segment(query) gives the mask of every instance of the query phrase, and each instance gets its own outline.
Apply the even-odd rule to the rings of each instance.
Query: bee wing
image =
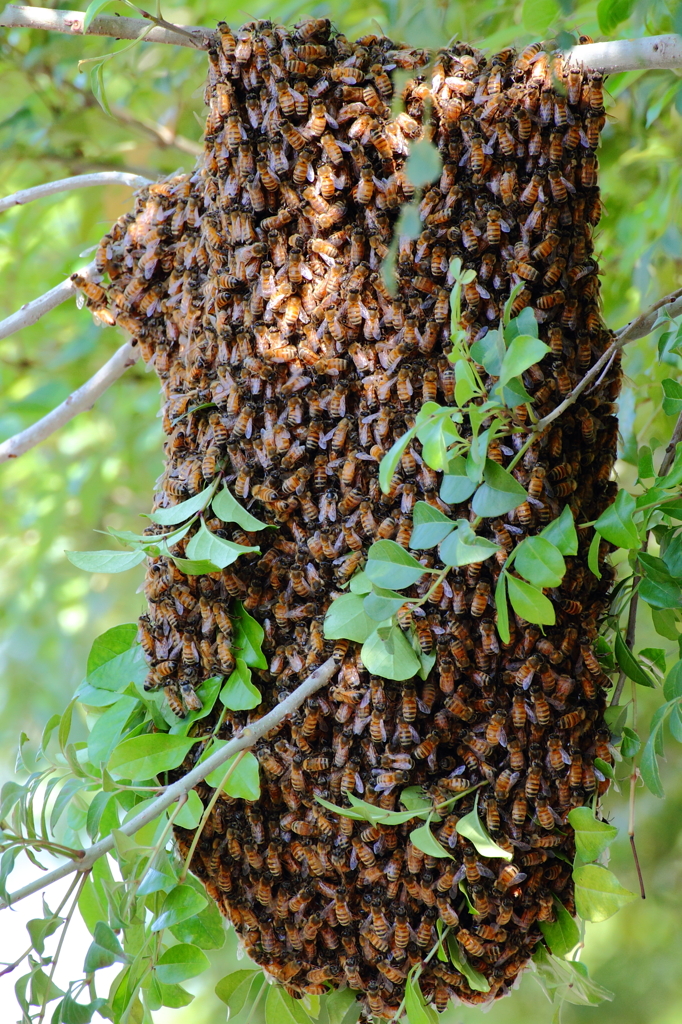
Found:
[[[565,178],[561,176],[561,181],[570,193],[574,194],[576,193],[576,189],[572,183]]]
[[[477,866],[480,874],[485,877],[492,878],[496,877],[492,871],[479,862],[477,862]]]
[[[315,170],[313,165],[311,161],[308,167],[306,175],[308,181],[312,183],[315,181]]]
[[[456,873],[453,879],[453,884],[457,883],[464,879],[466,872],[465,866],[462,864]]]
[[[339,127],[337,122],[329,113],[325,111],[325,118],[327,122],[332,128],[337,129]]]

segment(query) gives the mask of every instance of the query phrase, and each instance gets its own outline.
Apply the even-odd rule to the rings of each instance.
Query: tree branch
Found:
[[[608,73],[646,69],[669,69],[682,67],[682,39],[677,33],[630,40],[622,40],[576,46],[566,52],[565,57],[572,64]],[[84,11],[58,11],[36,7],[25,7],[9,4],[0,16],[0,26],[32,28],[75,35],[83,34]],[[156,25],[145,37],[145,42],[155,42],[206,49],[214,33],[211,28],[199,26],[160,27]],[[98,16],[91,22],[86,34],[106,36],[122,39],[136,39],[148,29],[148,20],[113,16]]]
[[[328,683],[338,669],[338,664],[330,657],[304,680],[298,687],[264,717],[246,727],[240,734],[197,765],[179,780],[166,788],[164,792],[130,821],[121,825],[118,831],[130,836],[155,819],[178,799],[187,794],[209,774],[226,763],[235,753],[249,748],[298,708],[307,698]],[[0,909],[4,909],[37,892],[75,871],[88,871],[96,861],[114,847],[114,840],[110,835],[87,849],[79,860],[67,862],[11,894],[8,902],[0,901]]]
[[[49,182],[19,191],[0,200],[0,213],[15,206],[22,205],[49,195],[101,185],[116,184],[124,185],[133,188],[139,188],[151,183],[149,179],[122,171],[104,171],[98,173],[78,175]]]
[[[629,40],[621,40],[581,45],[574,47],[565,54],[566,59],[570,64],[607,73],[612,73],[635,70],[672,69],[682,67],[682,37],[677,34],[668,34]]]
[[[47,312],[68,300],[71,296],[76,294],[77,290],[73,280],[69,277],[47,292],[23,306],[19,310],[0,322],[0,340],[22,329],[35,323]],[[78,271],[79,275],[87,279],[92,276],[95,269],[93,262]]]
[[[126,110],[117,106],[111,106],[111,112],[115,119],[124,124],[141,132],[154,139],[158,145],[164,148],[173,147],[192,156],[197,157],[203,154],[203,147],[189,139],[176,133],[165,125],[149,120],[136,117]]]
[[[617,340],[621,344],[644,337],[650,333],[658,317],[659,311],[666,306],[668,314],[672,317],[678,316],[682,311],[682,288],[679,288],[656,302],[644,312],[640,314],[616,333]]]
[[[148,20],[144,19],[112,16],[97,16],[83,34],[84,11],[56,10],[34,7],[26,7],[8,4],[0,16],[0,27],[29,28],[73,35],[85,34],[135,40],[145,33],[144,43],[155,42],[203,49],[207,49],[210,40],[214,33],[212,29],[194,26],[178,26],[177,30],[156,26],[150,30]]]
[[[533,434],[539,434],[570,407],[607,365],[617,352],[629,342],[645,337],[651,332],[661,309],[665,307],[672,317],[682,314],[682,287],[662,298],[615,333],[615,341],[605,350],[597,361],[565,399],[549,413],[534,425]],[[681,436],[676,440],[682,440]]]
[[[139,359],[139,351],[129,340],[118,349],[108,362],[101,367],[94,376],[74,392],[62,403],[34,424],[0,444],[0,463],[16,458],[39,444],[81,412],[89,410],[98,398]]]

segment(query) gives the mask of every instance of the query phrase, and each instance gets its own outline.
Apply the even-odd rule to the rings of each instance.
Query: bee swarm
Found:
[[[96,263],[107,285],[81,283],[95,316],[130,330],[163,386],[166,466],[155,495],[155,509],[173,505],[202,490],[221,472],[241,503],[277,529],[252,534],[212,517],[205,524],[221,537],[262,548],[219,573],[188,577],[164,557],[148,559],[141,633],[152,688],[162,686],[177,715],[198,707],[197,685],[234,667],[232,602],[238,598],[263,626],[269,670],[254,674],[264,700],[251,716],[262,716],[334,651],[339,676],[257,746],[263,794],[256,804],[220,795],[190,865],[258,961],[296,997],[348,983],[371,1015],[388,1018],[398,1011],[407,972],[433,949],[439,919],[457,939],[462,957],[489,980],[489,993],[474,991],[456,967],[432,957],[419,978],[424,997],[442,1011],[450,999],[479,1004],[506,993],[542,938],[538,923],[555,919],[554,896],[575,913],[570,864],[575,845],[566,813],[609,785],[593,768],[595,755],[612,762],[602,715],[606,683],[592,647],[612,579],[606,564],[600,581],[587,568],[588,530],[560,588],[550,592],[557,624],[542,631],[512,615],[510,643],[498,637],[491,593],[507,552],[569,506],[580,521],[594,520],[614,497],[610,474],[616,451],[619,362],[540,436],[513,471],[529,498],[503,521],[484,520],[478,531],[502,545],[500,557],[453,571],[412,619],[422,648],[438,655],[429,679],[397,683],[367,676],[356,644],[323,640],[323,614],[380,536],[409,546],[413,504],[422,499],[454,517],[474,518],[467,503],[451,507],[439,498],[440,476],[423,462],[417,441],[406,451],[387,495],[378,488],[378,462],[427,400],[454,403],[449,336],[450,261],[457,255],[477,276],[464,290],[463,326],[471,344],[496,325],[512,286],[523,281],[512,315],[530,305],[552,353],[523,376],[539,418],[565,398],[611,340],[601,318],[592,232],[600,217],[596,148],[604,121],[600,76],[570,71],[539,45],[487,57],[460,42],[436,55],[425,78],[426,54],[372,35],[351,43],[324,20],[310,20],[292,30],[254,21],[235,35],[222,23],[209,56],[205,150],[196,170],[147,187],[102,241]],[[389,828],[334,815],[314,800],[317,795],[343,806],[349,793],[394,810],[402,788],[421,784],[437,803],[479,782],[480,815],[496,842],[514,855],[512,861],[482,859],[454,827],[473,806],[473,793],[455,805],[433,831],[453,859],[426,856],[408,840],[416,821]],[[441,179],[420,197],[421,236],[399,240],[394,298],[379,276],[398,214],[415,193],[403,170],[410,143],[427,133],[444,158]],[[527,409],[513,411],[518,431],[488,455],[504,466],[526,438]],[[399,114],[391,113],[394,68],[413,69]],[[249,718],[246,712],[228,712],[220,735],[227,738]],[[176,829],[180,851],[187,853],[193,833]],[[405,595],[423,596],[432,578],[426,576]],[[206,803],[214,791],[204,783],[197,791]],[[439,568],[434,551],[422,563]],[[172,551],[184,555],[187,536]]]

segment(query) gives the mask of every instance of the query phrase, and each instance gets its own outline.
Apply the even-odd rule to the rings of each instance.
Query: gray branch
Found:
[[[181,797],[187,794],[208,775],[226,763],[233,755],[254,745],[257,740],[272,730],[316,691],[328,683],[339,667],[333,658],[329,658],[301,683],[299,687],[262,718],[243,729],[240,734],[207,758],[176,782],[171,785],[145,809],[127,823],[120,826],[119,831],[131,836],[155,819]],[[84,851],[82,856],[75,860],[70,860],[11,894],[8,902],[0,901],[0,909],[4,909],[37,892],[76,871],[84,872],[90,869],[95,862],[115,846],[112,836],[107,836]]]
[[[565,53],[570,63],[606,73],[645,69],[672,69],[682,67],[682,39],[677,33],[630,40],[621,40],[577,46]],[[147,31],[145,42],[155,42],[206,49],[213,34],[212,28],[198,26],[178,26],[175,31],[166,27],[156,26],[149,31],[149,20],[101,15],[95,18],[88,28],[87,34],[134,40]],[[54,10],[36,7],[25,7],[9,4],[0,17],[0,26],[32,28],[74,35],[83,34],[84,11]]]
[[[0,444],[0,463],[16,458],[39,444],[80,413],[90,409],[98,398],[139,359],[139,350],[129,341],[118,349],[108,362],[101,367],[94,376],[70,395],[66,400],[35,423]]]
[[[144,42],[153,42],[205,49],[214,33],[212,29],[193,26],[178,26],[176,31],[165,27],[155,26],[150,29],[148,20],[143,19],[102,15],[95,17],[84,34],[83,30],[85,11],[56,10],[34,7],[26,7],[8,4],[0,17],[0,27],[21,28],[30,28],[72,35],[93,35],[134,40],[146,33]]]
[[[78,175],[49,182],[26,189],[21,190],[0,200],[0,213],[16,206],[25,204],[49,195],[101,185],[124,185],[135,189],[151,183],[149,179],[125,172],[113,171],[105,171],[96,173]]]
[[[71,276],[44,294],[24,305],[19,310],[0,322],[0,340],[22,329],[35,323],[46,313],[66,301],[78,291]],[[95,269],[93,262],[77,272],[84,278],[91,277]]]

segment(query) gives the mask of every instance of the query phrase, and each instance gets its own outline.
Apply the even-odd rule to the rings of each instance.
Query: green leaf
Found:
[[[422,456],[427,465],[437,470],[442,470],[447,466],[449,445],[462,440],[457,428],[451,418],[441,416],[427,420],[423,424],[419,425],[417,431],[417,436],[422,444]]]
[[[482,365],[488,374],[499,378],[506,350],[500,329],[493,329],[472,345],[470,351],[471,356],[478,364]]]
[[[272,527],[258,519],[241,506],[231,493],[226,484],[222,488],[213,499],[211,504],[214,515],[224,522],[232,522],[236,523],[249,533]]]
[[[252,983],[258,975],[262,974],[262,971],[248,970],[244,969],[232,972],[219,981],[215,987],[215,992],[219,999],[228,1005],[230,1009],[230,1017],[238,1014],[244,1005]]]
[[[600,534],[596,530],[589,545],[588,556],[588,569],[600,580],[602,576],[599,566],[599,551],[602,538]]]
[[[405,1008],[409,1024],[437,1024],[438,1015],[433,1007],[427,1006],[419,985],[418,978],[415,973],[421,970],[420,965],[414,965],[409,972],[405,987]]]
[[[638,549],[640,545],[639,534],[633,518],[636,506],[635,499],[626,490],[620,490],[614,503],[605,510],[595,523],[595,528],[605,539],[619,547],[630,549]]]
[[[114,1],[112,0],[93,0],[86,9],[86,10],[83,20],[83,34],[86,34],[94,18],[108,5]]]
[[[233,648],[238,655],[249,667],[266,670],[269,666],[262,649],[264,634],[263,628],[249,613],[243,606],[241,602],[237,601],[232,608],[233,623],[235,630]]]
[[[358,594],[352,593],[342,595],[334,599],[330,605],[324,620],[324,634],[327,639],[339,639],[346,638],[363,644],[376,629],[376,621],[366,612],[364,604],[364,598]]]
[[[226,932],[224,920],[213,901],[210,901],[208,905],[197,914],[191,916],[172,926],[170,930],[173,935],[178,941],[192,944],[204,949],[220,949],[224,946],[226,939]]]
[[[221,571],[220,567],[213,562],[207,559],[187,559],[177,556],[172,556],[172,560],[177,567],[188,576],[198,576]]]
[[[241,759],[223,787],[224,791],[228,796],[253,801],[257,800],[260,794],[259,766],[257,758],[249,751],[241,755]],[[225,764],[216,769],[207,776],[205,781],[210,785],[215,787],[220,785],[226,773],[240,755],[238,752],[230,758]]]
[[[186,547],[186,554],[190,560],[208,560],[221,569],[225,568],[235,562],[240,555],[261,551],[257,546],[243,546],[224,539],[211,532],[202,520],[199,530],[192,537]]]
[[[657,709],[652,717],[650,725],[650,734],[644,747],[639,766],[642,779],[653,794],[660,798],[664,797],[657,757],[663,755],[662,734],[663,726],[674,706],[674,702],[669,702]]]
[[[182,502],[167,508],[158,510],[146,516],[159,525],[173,525],[183,522],[208,506],[220,480],[217,476],[213,483],[201,492]]]
[[[180,1008],[190,1004],[194,1000],[195,996],[178,985],[169,985],[161,983],[156,978],[152,978],[152,985],[155,981],[161,1005],[172,1008]]]
[[[92,764],[97,767],[102,763],[106,763],[109,759],[114,748],[118,744],[127,721],[132,713],[140,704],[137,698],[121,694],[114,705],[98,717],[92,728],[87,740],[88,757]]]
[[[663,610],[682,608],[682,589],[676,581],[659,573],[653,572],[643,559],[652,557],[646,556],[644,552],[640,552],[638,557],[641,565],[646,574],[639,584],[638,595],[654,609]]]
[[[495,843],[481,822],[477,812],[478,798],[477,793],[476,805],[472,811],[458,820],[456,826],[456,830],[460,835],[469,840],[476,849],[482,856],[490,858],[501,858],[510,862],[513,858],[512,854]]]
[[[310,1024],[312,1018],[305,1012],[300,1000],[296,1000],[280,985],[271,985],[268,989],[265,1005],[265,1024]]]
[[[124,963],[130,962],[130,957],[125,954],[116,935],[107,923],[103,921],[98,921],[94,929],[93,941],[86,954],[83,970],[86,974],[111,965],[117,961]]]
[[[187,943],[180,943],[165,950],[159,959],[156,966],[156,975],[160,982],[167,984],[176,984],[198,975],[207,970],[210,965],[207,955],[198,947]]]
[[[192,885],[184,884],[177,886],[167,894],[158,917],[151,925],[151,932],[157,932],[169,928],[197,914],[207,906],[208,900],[197,891]]]
[[[622,733],[622,738],[620,746],[620,752],[623,758],[630,758],[636,756],[641,746],[641,741],[639,735],[629,727],[625,726]]]
[[[411,645],[400,628],[396,625],[388,627],[377,627],[363,645],[361,651],[362,662],[369,672],[387,679],[402,680],[412,678],[420,670],[420,662]]]
[[[618,831],[616,827],[595,819],[593,811],[589,807],[581,806],[575,808],[569,812],[568,819],[575,833],[576,850],[581,859],[587,863],[597,860],[601,854],[616,838]]]
[[[513,339],[504,357],[501,370],[499,383],[504,385],[512,378],[519,376],[531,366],[540,361],[550,350],[548,346],[537,338],[529,335],[520,335]]]
[[[416,829],[412,830],[409,835],[410,840],[414,846],[429,856],[440,858],[454,859],[450,853],[445,849],[435,837],[431,831],[430,824],[428,820],[425,824]]]
[[[619,24],[629,18],[635,6],[635,0],[599,0],[597,7],[597,13],[600,30],[606,35],[610,35]]]
[[[450,532],[455,529],[456,523],[441,512],[424,501],[418,501],[415,505],[413,511],[413,530],[410,541],[410,547],[414,549],[426,549],[434,547],[447,537]]]
[[[197,827],[201,819],[204,808],[201,800],[194,789],[187,794],[187,799],[175,817],[174,824],[185,829],[193,829]]]
[[[557,919],[553,922],[544,921],[539,923],[540,929],[550,950],[555,956],[564,957],[575,947],[580,940],[580,930],[576,922],[571,916],[558,898],[554,897],[554,905]]]
[[[95,639],[92,645],[88,658],[86,672],[88,676],[98,668],[136,645],[138,627],[137,623],[125,623],[109,629]]]
[[[522,383],[521,378],[513,378],[504,385],[498,386],[495,390],[500,396],[502,402],[508,408],[514,408],[520,405],[533,401],[533,397],[527,392]]]
[[[515,567],[520,574],[537,587],[559,587],[566,570],[564,559],[557,547],[542,536],[532,536],[524,539],[516,550]]]
[[[137,889],[137,896],[144,896],[159,892],[169,893],[177,884],[177,878],[172,869],[170,861],[164,851],[152,861],[153,866],[147,867]]]
[[[190,738],[162,733],[150,733],[123,740],[115,749],[109,761],[108,770],[114,779],[129,779],[133,781],[151,780],[160,773],[178,767],[196,742],[198,738]]]
[[[662,406],[664,412],[668,415],[678,417],[682,411],[682,384],[672,378],[667,378],[662,381],[662,385],[664,396]]]
[[[455,566],[461,566],[484,561],[500,550],[500,546],[482,537],[476,535],[466,519],[458,519],[456,525],[456,530],[449,535],[440,545],[439,554],[444,565]]]
[[[410,786],[400,792],[400,801],[407,810],[418,812],[431,811],[432,805],[431,799],[427,797],[421,786]]]
[[[64,922],[63,918],[56,916],[49,916],[44,918],[38,918],[27,921],[26,926],[28,932],[34,949],[41,957],[43,956],[45,940],[57,931]]]
[[[442,159],[438,150],[432,141],[424,139],[411,145],[408,159],[405,165],[404,171],[408,179],[417,189],[430,183],[440,176],[442,168]]]
[[[467,472],[467,463],[463,456],[459,455],[449,461],[441,483],[440,496],[442,500],[451,505],[462,503],[472,495],[476,489],[476,481],[472,481]]]
[[[354,574],[349,583],[349,589],[351,593],[358,594],[363,596],[372,592],[373,587],[371,582],[364,571],[359,571]]]
[[[486,459],[484,471],[484,482],[477,490],[472,500],[472,509],[478,515],[485,517],[496,517],[514,509],[527,500],[528,495],[525,490],[512,475],[492,460]]]
[[[121,692],[131,683],[142,685],[146,677],[148,668],[144,659],[140,645],[136,645],[100,665],[88,674],[86,681],[89,686],[112,691]]]
[[[379,467],[379,483],[382,491],[386,493],[390,490],[391,482],[402,456],[412,439],[416,436],[417,425],[409,430],[393,444],[387,453],[381,460]]]
[[[628,903],[637,898],[634,894],[621,886],[614,874],[602,866],[594,864],[588,864],[574,869],[573,878],[575,885],[575,896],[577,913],[583,920],[597,922],[606,920]]]
[[[104,85],[104,60],[93,65],[91,69],[90,76],[91,89],[95,98],[106,114],[113,117],[107,97]]]
[[[652,678],[639,662],[635,656],[628,648],[621,635],[620,630],[615,633],[615,643],[614,650],[617,662],[621,670],[633,681],[643,686],[654,688],[656,684]]]
[[[480,396],[482,392],[477,380],[472,366],[468,361],[461,359],[455,363],[455,402],[457,406],[462,407],[472,398]]]
[[[529,306],[524,308],[518,316],[510,320],[506,325],[504,331],[505,341],[509,344],[517,337],[524,335],[538,338],[538,324],[532,307]]]
[[[529,583],[509,575],[507,581],[509,597],[512,606],[518,615],[530,622],[541,625],[546,624],[551,625],[555,624],[555,610],[549,599]]]
[[[559,517],[547,525],[541,532],[540,536],[551,543],[564,555],[576,555],[578,551],[578,536],[570,506],[566,505],[562,511]]]
[[[95,573],[112,574],[126,571],[141,563],[147,557],[143,550],[117,552],[115,551],[101,550],[99,551],[66,551],[67,558],[75,566],[85,571]]]
[[[677,661],[672,666],[667,676],[663,686],[663,693],[667,701],[670,701],[677,697],[682,696],[682,661]]]
[[[499,576],[495,592],[495,604],[497,615],[496,627],[503,643],[510,643],[509,612],[507,598],[507,573],[502,571]]]
[[[258,706],[262,701],[262,695],[255,685],[251,681],[251,671],[241,658],[237,658],[235,668],[220,691],[220,700],[224,706],[232,710],[247,710]]]
[[[451,962],[455,968],[461,972],[467,980],[473,991],[487,992],[491,989],[487,980],[483,974],[475,970],[469,963],[466,957],[458,943],[454,934],[449,932],[446,939],[449,957]]]
[[[392,617],[405,602],[405,596],[394,591],[377,587],[363,599],[363,607],[365,612],[373,621],[375,629],[377,622],[384,622]]]
[[[368,553],[368,560],[365,566],[365,573],[374,584],[390,589],[400,590],[417,582],[427,570],[417,560],[398,544],[391,540],[381,540],[372,544]]]
[[[361,1005],[356,1000],[356,993],[350,988],[343,989],[335,989],[328,993],[324,998],[324,1007],[327,1012],[328,1018],[328,1024],[351,1024],[350,1020],[346,1019],[346,1014],[353,1008],[357,1008],[357,1016],[352,1017],[352,1024],[354,1024],[361,1011]]]

